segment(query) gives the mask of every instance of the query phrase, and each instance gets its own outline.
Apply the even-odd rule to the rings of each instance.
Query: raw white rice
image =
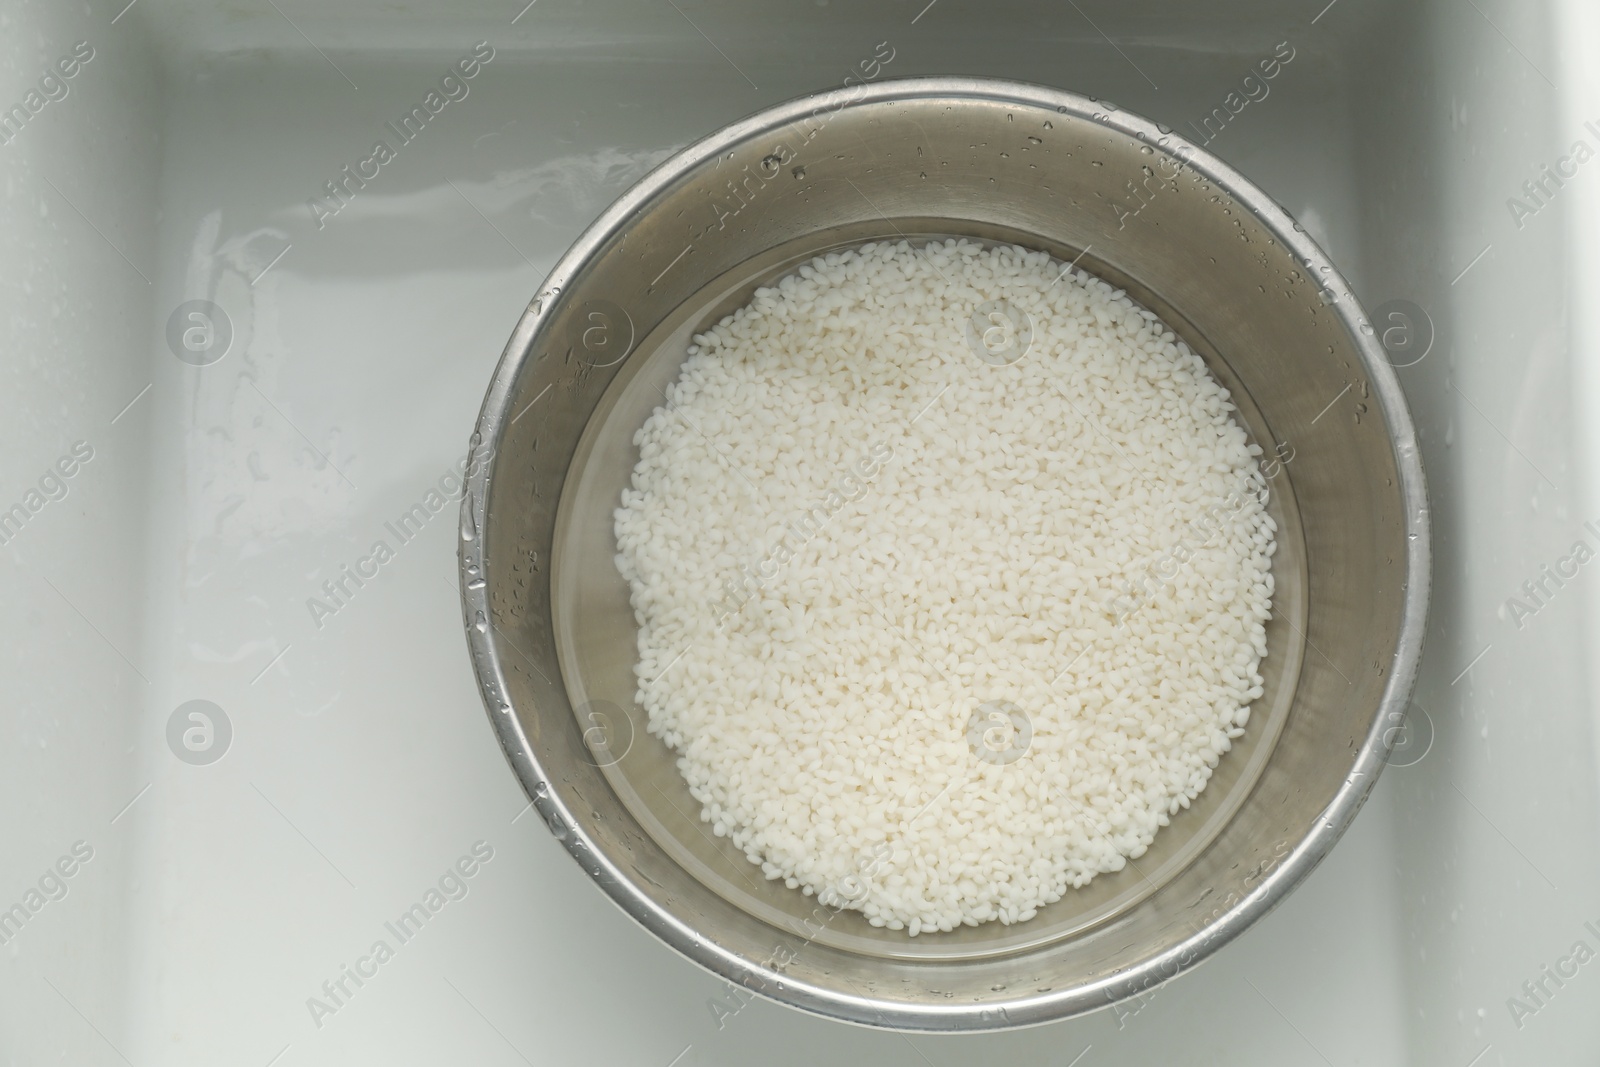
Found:
[[[652,730],[679,754],[679,767],[714,834],[730,838],[765,875],[910,935],[996,920],[1011,924],[1144,852],[1158,830],[1199,794],[1260,695],[1275,527],[1265,508],[1265,481],[1226,392],[1165,324],[1105,282],[1034,251],[951,240],[930,245],[878,244],[816,258],[695,339],[680,377],[634,439],[641,456],[615,517],[619,571],[629,581],[639,628],[638,698]],[[976,306],[1002,297],[1031,321],[1031,348],[1009,366],[987,363],[965,339]],[[1018,334],[999,317],[980,319],[980,335],[1003,349]]]

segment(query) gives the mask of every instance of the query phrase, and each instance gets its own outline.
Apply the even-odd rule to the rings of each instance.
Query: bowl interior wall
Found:
[[[1024,950],[1068,937],[1135,905],[1200,853],[1244,802],[1287,718],[1303,653],[1304,553],[1298,516],[1287,478],[1274,478],[1268,505],[1281,533],[1274,561],[1274,618],[1268,627],[1269,655],[1261,666],[1265,693],[1255,704],[1247,733],[1220,764],[1198,800],[1163,829],[1145,855],[1119,872],[1102,874],[1020,925],[987,924],[909,938],[905,932],[874,927],[852,909],[815,928],[816,900],[765,878],[728,839],[710,835],[666,745],[646,731],[647,713],[635,703],[637,631],[627,585],[616,568],[613,514],[638,458],[633,435],[663,400],[663,388],[678,375],[690,338],[749,300],[752,293],[819,253],[876,239],[965,237],[1019,243],[1031,237],[959,220],[898,219],[808,235],[755,256],[709,284],[635,346],[591,417],[574,455],[558,512],[552,559],[555,587],[553,611],[563,681],[579,723],[606,747],[593,757],[616,794],[656,841],[713,892],[784,930],[806,930],[818,941],[860,954],[951,959]],[[1218,353],[1154,294],[1140,294],[1196,349],[1235,396],[1239,419],[1269,457],[1276,443],[1264,418]],[[1056,257],[1110,277],[1118,272],[1078,250],[1055,248]],[[974,357],[974,374],[988,370]]]

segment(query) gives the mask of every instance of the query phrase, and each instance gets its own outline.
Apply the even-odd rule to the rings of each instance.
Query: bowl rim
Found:
[[[1419,670],[1431,583],[1431,517],[1416,430],[1398,379],[1350,286],[1322,248],[1274,199],[1221,159],[1177,133],[1106,101],[1039,84],[984,77],[935,75],[893,78],[805,95],[765,108],[715,131],[665,159],[602,212],[555,264],[522,314],[496,366],[471,438],[472,456],[488,442],[488,461],[469,466],[462,502],[458,562],[464,629],[480,695],[504,753],[533,805],[569,852],[616,905],[684,957],[722,979],[811,1014],[870,1027],[931,1032],[979,1032],[1027,1027],[1087,1013],[1150,990],[1197,965],[1266,915],[1306,878],[1350,826],[1387,762],[1396,732],[1386,728],[1406,711]],[[1344,782],[1305,836],[1238,901],[1192,936],[1121,971],[1070,987],[993,1002],[917,1004],[831,988],[762,966],[701,935],[641,891],[605,854],[553,788],[515,714],[504,714],[504,664],[491,626],[477,627],[475,620],[492,618],[486,581],[474,581],[467,568],[487,564],[487,501],[500,441],[509,426],[515,384],[569,281],[652,199],[700,165],[764,132],[779,129],[825,107],[832,110],[913,100],[958,99],[1047,108],[1161,147],[1231,196],[1292,253],[1323,276],[1325,298],[1359,353],[1371,391],[1383,410],[1397,473],[1407,535],[1404,585],[1396,648],[1373,721]]]

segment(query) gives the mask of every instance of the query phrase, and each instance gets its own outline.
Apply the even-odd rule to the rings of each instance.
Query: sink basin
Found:
[[[1600,1043],[1600,756],[1594,730],[1600,495],[1600,439],[1583,413],[1600,397],[1597,234],[1600,227],[1600,17],[1579,0],[1354,0],[1028,4],[634,2],[349,0],[336,8],[306,0],[97,0],[0,8],[4,369],[0,505],[7,696],[0,797],[8,819],[0,882],[0,1050],[13,1062],[300,1065],[396,1062],[750,1064],[795,1050],[848,1063],[1588,1064]],[[1418,425],[1434,512],[1433,606],[1420,683],[1390,764],[1345,838],[1285,904],[1195,971],[1098,1014],[1030,1030],[955,1038],[859,1029],[798,1014],[699,971],[616,911],[539,822],[487,729],[460,630],[455,554],[468,432],[506,339],[558,256],[615,197],[674,150],[760,107],[859,77],[870,59],[878,78],[943,73],[1027,80],[1105,99],[1183,131],[1254,180],[1308,228],[1373,313]]]

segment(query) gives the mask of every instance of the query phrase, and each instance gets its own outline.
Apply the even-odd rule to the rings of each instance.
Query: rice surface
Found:
[[[704,820],[772,878],[910,935],[991,921],[1022,922],[1070,890],[1143,854],[1160,828],[1199,794],[1260,695],[1275,527],[1265,508],[1266,480],[1226,393],[1186,344],[1120,291],[1041,252],[948,241],[868,245],[812,260],[695,339],[680,376],[634,439],[641,456],[614,518],[619,557],[639,626],[638,698],[652,730],[672,748]]]

